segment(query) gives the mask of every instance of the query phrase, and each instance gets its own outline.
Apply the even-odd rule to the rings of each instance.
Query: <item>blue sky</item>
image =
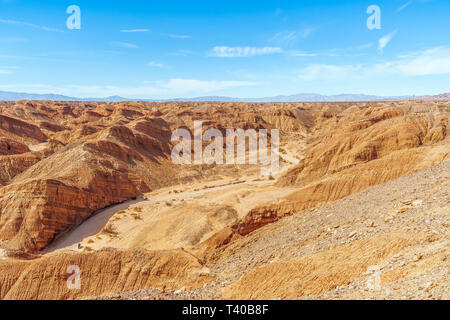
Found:
[[[450,91],[450,0],[388,0],[352,1],[348,0],[246,1],[167,1],[41,0],[0,0],[0,90],[39,93],[55,93],[80,97],[102,97],[116,95],[132,98],[167,98],[218,95],[238,97],[260,97],[311,92],[323,94],[358,93],[385,95],[410,95],[435,94]],[[78,5],[81,11],[81,30],[69,30],[65,24],[69,15],[65,10],[71,5]],[[366,22],[370,15],[366,11],[370,5],[378,5],[381,11],[381,29],[369,30]]]

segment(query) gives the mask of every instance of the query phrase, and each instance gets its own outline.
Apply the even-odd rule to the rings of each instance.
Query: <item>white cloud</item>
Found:
[[[388,72],[399,73],[410,76],[438,75],[441,74],[450,74],[450,46],[442,46],[438,47],[435,47],[406,55],[400,56],[398,60],[383,63],[375,65],[375,71],[380,72]]]
[[[260,48],[256,47],[235,47],[219,46],[215,46],[209,54],[209,56],[225,58],[246,57],[261,55],[267,55],[272,54],[281,53],[284,51],[278,47],[264,47]]]
[[[27,38],[19,37],[2,37],[1,39],[0,37],[0,42],[15,43],[25,42],[29,40]]]
[[[20,68],[13,66],[0,66],[0,74],[13,74],[15,71],[16,70]]]
[[[133,87],[108,86],[96,85],[73,85],[57,86],[41,84],[16,84],[0,85],[0,90],[8,91],[23,92],[42,94],[54,93],[73,97],[88,98],[95,98],[119,95],[128,98],[141,98],[145,99],[162,98],[171,98],[180,97],[186,95],[202,95],[221,91],[225,89],[248,86],[253,86],[258,84],[257,82],[241,81],[207,81],[191,79],[168,79],[170,80],[153,81],[150,85]]]
[[[169,34],[168,34],[167,36],[171,38],[178,39],[188,39],[192,38],[192,36],[186,35]]]
[[[129,43],[125,42],[115,41],[111,43],[114,45],[115,45],[119,46],[123,48],[138,48],[138,46],[134,44]]]
[[[301,39],[304,39],[310,36],[315,30],[314,28],[309,27],[301,30],[286,30],[279,32],[269,39],[269,43],[273,43],[279,45],[290,45],[296,42]]]
[[[189,79],[170,79],[169,81],[160,84],[163,88],[180,92],[212,92],[230,88],[233,87],[252,86],[258,84],[254,82],[244,81],[205,81]]]
[[[370,48],[375,44],[373,43],[369,42],[371,43],[366,43],[356,47],[357,50],[362,50]]]
[[[441,46],[427,49],[405,55],[398,56],[397,59],[371,65],[340,65],[312,64],[300,70],[299,74],[299,78],[304,81],[339,79],[345,80],[351,78],[356,79],[390,75],[416,76],[437,75],[450,74],[450,46]]]
[[[37,29],[49,32],[64,32],[64,31],[54,28],[52,28],[45,26],[35,24],[27,22],[22,21],[10,20],[0,19],[0,23],[12,25],[21,25],[26,26]]]
[[[353,75],[362,69],[360,65],[345,65],[337,66],[339,65],[316,64],[312,64],[301,70],[299,76],[300,80],[307,81],[319,80],[340,79],[344,79]]]
[[[162,68],[164,67],[164,65],[160,63],[153,61],[152,61],[147,64],[147,65],[151,67]]]
[[[361,52],[374,46],[374,42],[367,42],[369,43],[364,43],[356,46],[352,46],[343,48],[334,48],[328,51],[329,53],[326,55],[331,56],[339,56],[346,55],[344,56],[353,55],[361,55]]]
[[[386,35],[379,39],[378,49],[381,53],[383,50],[392,39],[398,31],[398,29],[397,29],[392,32]]]
[[[397,9],[397,12],[400,12],[407,8],[408,6],[412,4],[413,1],[409,1],[407,2],[401,6]]]
[[[151,30],[147,29],[132,29],[128,30],[122,30],[119,32],[126,33],[142,33],[151,32]]]
[[[170,55],[175,56],[188,56],[194,54],[194,52],[193,51],[184,49],[185,50],[180,50],[176,52],[170,53]]]
[[[290,50],[289,55],[296,57],[313,57],[319,55],[316,53],[312,53],[301,51],[291,51]]]

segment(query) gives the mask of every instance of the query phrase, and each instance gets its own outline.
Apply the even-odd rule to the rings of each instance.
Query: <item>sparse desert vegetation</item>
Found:
[[[117,229],[113,223],[109,223],[103,228],[102,233],[112,237],[114,237],[118,235],[118,233]]]
[[[131,216],[136,220],[143,220],[140,214],[136,213],[131,214]]]

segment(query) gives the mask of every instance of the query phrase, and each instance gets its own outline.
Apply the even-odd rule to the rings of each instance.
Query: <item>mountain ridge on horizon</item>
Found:
[[[223,96],[203,96],[191,98],[157,99],[131,99],[119,96],[112,96],[101,98],[80,98],[50,93],[46,94],[41,94],[17,92],[0,91],[0,101],[7,101],[31,100],[52,101],[81,101],[86,102],[90,101],[97,102],[112,102],[135,101],[160,102],[180,102],[184,101],[189,102],[257,102],[261,103],[280,102],[335,102],[368,101],[414,99],[423,98],[427,98],[447,100],[450,98],[450,93],[445,93],[436,95],[418,96],[383,96],[360,94],[347,94],[325,95],[314,93],[302,93],[290,95],[280,95],[271,97],[253,98],[239,98]]]

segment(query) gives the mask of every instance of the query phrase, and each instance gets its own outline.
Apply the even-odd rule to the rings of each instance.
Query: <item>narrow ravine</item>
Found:
[[[268,185],[276,183],[276,180],[263,180],[261,181],[243,181],[243,182],[218,185],[214,187],[209,187],[198,191],[189,190],[175,194],[171,194],[167,192],[144,198],[124,202],[99,211],[86,220],[77,227],[62,234],[58,237],[46,248],[41,253],[48,254],[68,248],[80,243],[87,238],[96,235],[101,232],[108,222],[118,211],[127,209],[131,206],[144,202],[150,202],[154,203],[172,200],[194,198],[205,195],[209,193],[230,189],[245,185],[253,186]],[[278,177],[299,162],[294,156],[284,155],[279,153],[280,157],[286,161],[287,165],[280,169],[277,175]]]

